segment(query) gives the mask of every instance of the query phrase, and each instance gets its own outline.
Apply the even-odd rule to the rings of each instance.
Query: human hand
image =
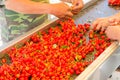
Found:
[[[100,30],[104,31],[108,26],[112,26],[115,25],[120,24],[120,19],[117,15],[113,15],[115,16],[112,16],[104,18],[99,18],[95,20],[92,24],[92,27],[96,29],[96,30]]]
[[[120,24],[120,19],[119,15],[115,15],[111,17],[110,17],[108,21],[109,21],[110,25],[116,25]]]
[[[100,30],[104,31],[107,27],[108,26],[110,25],[108,20],[110,19],[107,17],[105,18],[99,18],[95,20],[92,24],[92,27],[96,30]]]
[[[106,34],[110,39],[117,40],[120,42],[120,25],[116,25],[118,26],[111,26],[107,27],[107,28],[105,32]]]
[[[83,1],[84,0],[73,0],[71,1],[73,5],[72,8],[72,13],[74,14],[78,14],[83,7],[84,6]]]
[[[50,4],[51,6],[50,10],[50,14],[52,14],[59,18],[69,18],[73,16],[73,13],[71,11],[71,7],[70,7],[66,4],[63,2],[55,4]]]

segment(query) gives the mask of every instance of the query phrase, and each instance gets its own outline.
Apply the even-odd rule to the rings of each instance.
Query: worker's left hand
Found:
[[[110,27],[109,17],[104,17],[106,18],[99,18],[95,20],[92,24],[92,28],[94,28],[96,30],[100,30],[104,31],[109,25]]]
[[[114,26],[120,24],[120,19],[117,15],[113,15],[113,16],[103,18],[99,18],[95,20],[92,24],[92,27],[96,29],[96,30],[100,30],[104,31],[108,26]]]
[[[73,6],[72,7],[72,13],[74,14],[78,14],[83,7],[84,6],[83,1],[84,0],[71,0]]]
[[[120,25],[116,25],[118,26],[111,26],[107,27],[106,31],[105,32],[108,38],[109,37],[110,39],[117,40],[120,42]]]

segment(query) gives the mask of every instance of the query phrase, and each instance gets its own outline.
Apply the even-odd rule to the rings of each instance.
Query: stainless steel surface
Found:
[[[120,57],[118,56],[119,52],[119,49],[118,52],[114,52],[117,47],[118,49],[118,47],[117,43],[113,43],[109,48],[104,51],[105,54],[103,54],[90,65],[91,66],[87,68],[86,69],[82,74],[78,76],[79,77],[75,79],[78,80],[106,80],[106,79],[112,72],[113,71],[114,71],[119,64],[119,61]],[[77,24],[82,23],[86,23],[86,22],[95,20],[96,18],[109,16],[114,14],[118,12],[120,10],[115,10],[115,9],[108,6],[107,0],[94,0],[92,1],[86,5],[86,6],[81,13],[74,17],[76,25]],[[40,31],[48,29],[51,26],[56,25],[55,22],[57,19],[54,20],[48,23],[45,23],[37,27],[23,35],[9,42],[0,48],[0,53],[2,53],[6,52],[11,49],[11,47],[15,45],[25,41],[25,40],[29,39],[30,36],[40,30]],[[96,62],[102,59],[103,60],[98,63]],[[107,55],[107,53],[112,53],[109,55]],[[86,73],[87,70],[90,73]],[[90,67],[94,67],[95,68],[92,68]],[[86,76],[84,75],[87,74]],[[90,6],[91,5],[93,6]],[[94,65],[96,66],[93,66]]]

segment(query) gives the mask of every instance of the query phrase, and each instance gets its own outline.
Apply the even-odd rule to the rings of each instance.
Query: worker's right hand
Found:
[[[106,30],[105,32],[108,38],[115,40],[118,40],[120,43],[120,25],[115,25],[117,26],[109,26]]]
[[[55,4],[50,4],[50,11],[49,9],[50,13],[51,14],[52,14],[59,18],[69,18],[73,16],[73,13],[71,12],[72,10],[72,8],[68,6],[68,5],[63,2]]]
[[[72,4],[73,4],[72,9],[72,13],[76,15],[77,14],[80,12],[84,5],[83,0],[71,0]]]

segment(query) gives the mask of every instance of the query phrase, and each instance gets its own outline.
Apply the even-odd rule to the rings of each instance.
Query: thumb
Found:
[[[73,15],[73,13],[72,12],[68,12],[65,14],[69,17],[72,17]]]

